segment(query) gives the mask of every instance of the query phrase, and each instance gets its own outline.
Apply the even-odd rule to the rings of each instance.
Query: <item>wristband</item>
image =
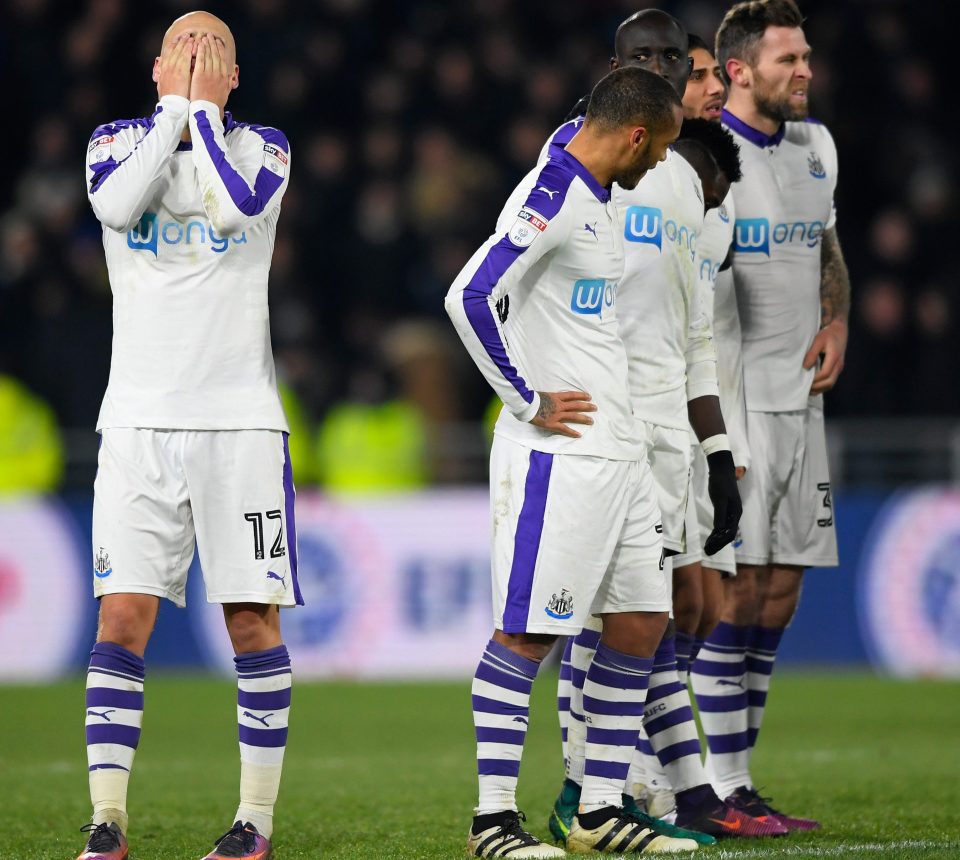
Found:
[[[704,453],[707,456],[720,451],[730,451],[731,447],[727,434],[723,433],[711,436],[701,442],[701,446]]]

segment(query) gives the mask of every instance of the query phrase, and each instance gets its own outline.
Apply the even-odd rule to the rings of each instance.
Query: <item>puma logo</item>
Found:
[[[108,722],[112,722],[108,716],[108,714],[116,712],[116,709],[112,709],[106,710],[102,712],[98,712],[91,709],[87,709],[87,715],[99,717],[103,719]]]
[[[267,722],[267,718],[274,715],[273,712],[266,715],[262,717],[257,716],[248,711],[244,711],[243,716],[254,720],[263,724],[265,727],[270,728],[269,724]]]
[[[716,680],[716,685],[731,686],[735,686],[743,690],[743,681],[733,681],[721,678]]]
[[[557,190],[551,191],[547,189],[543,186],[538,186],[536,190],[539,191],[543,191],[552,200],[554,195],[559,193]]]

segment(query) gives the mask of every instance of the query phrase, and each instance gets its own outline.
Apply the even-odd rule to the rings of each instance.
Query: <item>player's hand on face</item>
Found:
[[[222,109],[225,105],[231,88],[231,77],[233,69],[227,64],[225,48],[221,41],[212,35],[204,34],[199,37],[193,74],[190,86],[190,99],[211,101]]]
[[[818,394],[831,390],[835,385],[844,365],[844,358],[848,336],[847,324],[838,318],[822,328],[814,339],[804,359],[803,366],[805,370],[814,367],[821,355],[822,361],[813,379],[810,394]]]
[[[737,485],[738,477],[731,451],[718,451],[707,456],[709,473],[708,484],[708,493],[714,508],[714,527],[704,544],[704,550],[707,555],[713,555],[735,539],[742,511],[742,504]]]
[[[589,393],[581,391],[563,391],[561,392],[538,392],[540,399],[540,408],[530,423],[550,432],[575,438],[579,438],[581,434],[568,425],[572,424],[591,425],[593,420],[588,413],[596,411],[596,405],[592,403]]]
[[[164,47],[161,54],[158,84],[158,94],[161,98],[166,95],[178,95],[189,99],[191,86],[191,63],[194,42],[193,37],[186,33],[182,33]]]

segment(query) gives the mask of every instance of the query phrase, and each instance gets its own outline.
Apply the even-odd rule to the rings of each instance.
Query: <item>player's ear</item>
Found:
[[[751,83],[750,67],[740,59],[730,58],[725,65],[725,70],[730,81],[740,86],[747,86]]]
[[[230,80],[230,86],[231,90],[238,88],[239,84],[239,66],[235,64]]]
[[[152,79],[154,83],[159,83],[160,73],[160,67],[161,59],[158,55],[155,60],[152,71]]]
[[[610,57],[610,67],[611,71],[620,68],[620,62],[616,56]]]
[[[635,127],[631,130],[630,139],[630,144],[635,148],[642,148],[645,144],[649,135],[645,127],[639,126],[641,127]]]

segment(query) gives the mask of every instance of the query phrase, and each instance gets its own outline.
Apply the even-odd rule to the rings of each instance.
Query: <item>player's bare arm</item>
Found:
[[[581,434],[569,426],[570,423],[586,425],[593,425],[593,420],[587,413],[596,411],[596,405],[591,402],[590,394],[580,391],[564,391],[560,392],[538,392],[540,399],[540,408],[530,423],[551,432],[579,439]]]
[[[836,229],[832,228],[824,231],[821,255],[821,291],[822,327],[804,358],[804,369],[812,368],[822,355],[822,361],[811,386],[811,394],[819,394],[833,389],[844,365],[844,358],[848,337],[848,320],[850,304],[850,287],[849,274],[841,249]]]
[[[157,79],[158,96],[162,98],[167,95],[177,95],[186,98],[190,97],[191,71],[191,65],[194,43],[193,37],[187,33],[181,33],[163,47],[159,63],[159,75]]]

